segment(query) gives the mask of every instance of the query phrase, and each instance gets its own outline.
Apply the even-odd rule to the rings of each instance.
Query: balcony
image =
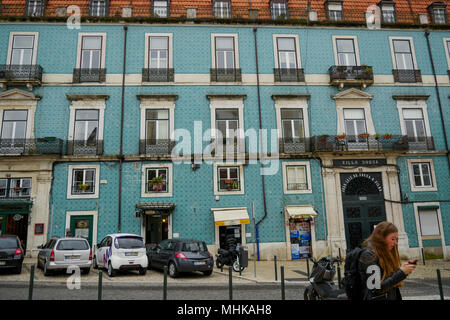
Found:
[[[214,138],[211,140],[212,146],[212,154],[216,156],[244,154],[246,152],[245,147],[245,139],[235,138],[226,138],[220,139]]]
[[[29,155],[52,155],[50,154],[60,155],[62,152],[62,140],[52,137],[46,137],[48,138],[26,139],[0,139],[0,156],[6,156]]]
[[[279,140],[279,145],[280,153],[289,154],[297,154],[301,153],[310,152],[311,150],[310,145],[311,147],[311,142],[310,138],[282,138],[280,139]]]
[[[304,69],[291,69],[283,68],[275,69],[274,67],[274,81],[277,82],[304,82],[305,80]]]
[[[79,68],[73,70],[73,83],[94,82],[105,82],[106,80],[106,69],[96,68]]]
[[[332,66],[329,68],[330,84],[338,86],[340,90],[346,85],[359,85],[363,89],[367,86],[373,84],[374,80],[373,73],[373,68],[370,66]]]
[[[0,65],[0,83],[5,91],[8,86],[27,86],[29,90],[32,90],[33,86],[40,86],[42,82],[42,76],[43,70],[40,65]]]
[[[421,72],[420,70],[400,70],[392,69],[393,73],[394,79],[395,82],[404,83],[422,83],[422,79]]]
[[[72,141],[67,141],[66,146],[66,155],[80,156],[85,155],[103,155],[103,140],[97,140],[92,141],[86,140],[70,140]]]
[[[214,68],[210,69],[210,81],[213,82],[241,82],[242,78],[241,69],[221,68]]]
[[[388,150],[395,151],[427,151],[435,149],[433,137],[412,137],[396,135],[392,136],[382,136],[369,135],[368,137],[360,135],[358,136],[347,136],[343,137],[337,136],[330,136],[325,135],[312,137],[312,142],[311,147],[313,152],[325,152],[348,151],[384,151]]]
[[[142,71],[142,82],[173,82],[174,80],[174,69],[172,68],[143,68]]]
[[[142,155],[171,155],[173,149],[175,145],[175,141],[167,139],[143,139],[145,140],[140,140],[139,147],[139,153]]]

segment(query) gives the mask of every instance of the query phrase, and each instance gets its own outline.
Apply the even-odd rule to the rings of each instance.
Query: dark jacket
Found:
[[[367,287],[367,280],[371,274],[367,274],[367,268],[372,265],[376,265],[381,269],[380,278],[382,278],[383,273],[383,269],[380,267],[377,256],[373,249],[371,249],[369,245],[368,247],[363,247],[359,260],[359,269],[361,273],[362,282],[364,290],[364,300],[402,300],[399,288],[394,286],[398,283],[404,280],[407,276],[400,268],[395,272],[391,276],[386,278],[381,282],[380,289],[373,289],[369,290]]]

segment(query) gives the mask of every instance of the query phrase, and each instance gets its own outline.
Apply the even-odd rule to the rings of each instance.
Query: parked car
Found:
[[[0,269],[11,269],[17,274],[21,274],[22,266],[24,258],[24,251],[21,245],[19,238],[15,235],[0,235]]]
[[[109,276],[111,277],[115,276],[118,270],[138,270],[140,275],[145,275],[147,270],[148,264],[144,241],[142,237],[134,234],[112,234],[106,236],[100,243],[96,245],[93,263],[94,270],[100,267],[106,268]]]
[[[84,274],[89,274],[92,261],[92,251],[87,240],[83,238],[50,238],[45,245],[38,246],[39,251],[37,259],[37,267],[43,269],[45,277],[46,276],[50,275],[51,271],[56,270],[62,270],[66,269],[70,266],[78,266]]]
[[[209,252],[205,243],[201,241],[186,239],[171,239],[167,240],[163,240],[158,246],[147,246],[147,254],[149,263],[149,267],[162,269],[164,266],[168,266],[168,275],[174,278],[178,276],[180,272],[190,272],[201,271],[207,276],[212,274],[214,262],[213,255]]]

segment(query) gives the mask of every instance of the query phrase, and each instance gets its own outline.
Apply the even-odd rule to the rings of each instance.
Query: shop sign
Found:
[[[16,222],[21,220],[22,218],[23,217],[19,214],[17,214],[13,216],[13,220],[16,221]]]
[[[336,166],[374,166],[387,165],[387,160],[385,159],[334,159],[333,161],[333,165]]]

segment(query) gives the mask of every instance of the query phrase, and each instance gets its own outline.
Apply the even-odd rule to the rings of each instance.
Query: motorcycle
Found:
[[[216,265],[219,269],[223,267],[224,265],[231,266],[235,272],[240,272],[244,270],[246,266],[242,266],[240,262],[240,252],[239,247],[232,247],[228,250],[218,248],[218,253],[216,256]]]
[[[313,258],[310,259],[314,263],[309,280],[310,284],[305,288],[304,295],[304,300],[348,300],[345,290],[337,288],[333,280],[336,273],[334,263],[342,261],[338,258],[326,257],[318,261]]]

